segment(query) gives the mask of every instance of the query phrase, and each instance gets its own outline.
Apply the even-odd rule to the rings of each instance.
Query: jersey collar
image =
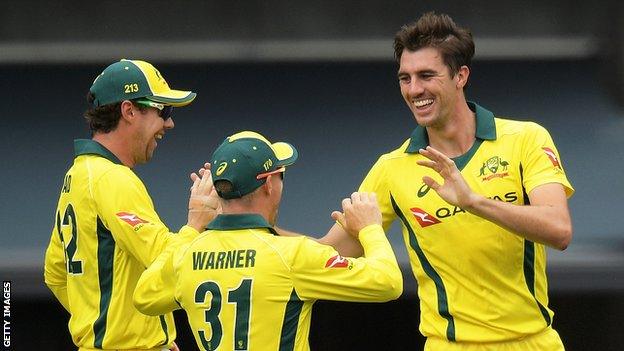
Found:
[[[467,103],[469,107],[476,115],[476,138],[483,140],[496,140],[496,130],[493,113],[473,102],[468,101]],[[418,125],[411,134],[409,144],[405,152],[408,153],[418,153],[418,150],[427,146],[429,142],[427,133],[425,128],[419,125]]]
[[[92,154],[101,156],[109,160],[114,163],[118,164],[123,165],[123,164],[113,153],[97,142],[93,140],[89,139],[74,139],[74,145],[75,157],[80,156],[78,155]]]
[[[209,223],[207,228],[211,230],[229,230],[248,229],[265,228],[277,236],[277,233],[273,227],[265,220],[265,218],[258,214],[219,214],[213,221]]]

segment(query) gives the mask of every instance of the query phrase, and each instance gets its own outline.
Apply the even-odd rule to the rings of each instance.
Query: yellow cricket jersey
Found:
[[[402,276],[391,247],[380,225],[371,225],[361,231],[359,237],[365,252],[365,257],[357,258],[342,257],[331,247],[320,244],[306,237],[279,237],[264,218],[257,214],[219,215],[209,226],[207,231],[166,258],[167,262],[155,270],[158,261],[145,272],[135,291],[135,305],[146,314],[158,314],[170,310],[178,303],[186,312],[198,346],[203,350],[309,350],[308,339],[312,305],[318,299],[346,301],[381,302],[397,298],[402,293]]]
[[[144,185],[131,169],[125,166],[108,150],[94,140],[75,140],[75,161],[65,176],[59,199],[54,226],[45,259],[45,281],[71,315],[69,327],[74,343],[81,348],[116,349],[144,349],[171,345],[175,337],[175,327],[171,313],[150,318],[138,312],[132,304],[132,292],[142,272],[163,250],[175,237],[198,236],[196,229],[184,226],[178,235],[172,235],[159,218]]]
[[[380,157],[360,186],[360,191],[376,192],[382,212],[384,228],[388,228],[397,217],[402,223],[404,241],[408,249],[411,266],[418,283],[421,313],[420,331],[425,337],[433,336],[453,341],[488,342],[516,339],[542,331],[552,324],[553,311],[548,308],[545,247],[514,234],[495,224],[447,203],[421,181],[425,174],[442,183],[442,178],[433,170],[416,164],[416,160],[426,159],[417,152],[428,145],[426,129],[418,126],[410,137],[401,147]],[[468,104],[476,114],[476,142],[466,154],[454,159],[459,170],[472,190],[489,198],[519,205],[528,204],[528,194],[537,186],[548,183],[561,183],[569,197],[574,192],[566,177],[554,143],[546,130],[538,124],[495,118],[491,112],[473,103]]]

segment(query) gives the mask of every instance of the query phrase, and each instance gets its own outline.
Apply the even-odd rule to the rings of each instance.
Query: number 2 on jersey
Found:
[[[57,212],[57,231],[58,233],[65,252],[67,265],[67,272],[70,274],[82,274],[82,261],[75,261],[73,260],[77,247],[78,234],[77,229],[77,222],[74,210],[72,205],[68,204],[66,208],[61,222],[60,212]],[[62,229],[68,226],[71,226],[71,236],[68,241],[66,244]]]
[[[195,292],[195,303],[203,305],[206,301],[206,296],[209,292],[212,296],[209,308],[205,310],[205,322],[210,325],[212,331],[210,339],[206,339],[206,333],[203,329],[198,331],[199,337],[204,348],[208,350],[216,350],[220,343],[223,335],[222,325],[219,316],[222,305],[222,297],[219,285],[213,281],[205,281],[198,286]],[[243,279],[240,285],[236,289],[228,291],[228,303],[236,305],[235,310],[234,340],[235,340],[234,350],[248,350],[248,340],[250,316],[250,310],[252,279]]]

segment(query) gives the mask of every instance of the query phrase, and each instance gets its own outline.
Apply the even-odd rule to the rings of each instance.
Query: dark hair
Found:
[[[470,68],[472,58],[475,52],[474,43],[470,30],[456,25],[450,16],[443,14],[436,14],[433,12],[428,12],[423,15],[415,22],[405,25],[396,33],[394,41],[394,53],[397,63],[400,62],[401,56],[404,50],[415,51],[427,47],[434,48],[440,51],[444,64],[449,68],[450,72],[453,76],[458,73],[459,69],[464,65]]]
[[[214,186],[218,193],[228,193],[232,191],[233,189],[233,185],[230,181],[226,180],[218,180],[214,182]]]
[[[88,122],[91,133],[93,134],[97,132],[104,133],[110,132],[116,129],[121,117],[121,106],[122,102],[118,102],[97,107],[92,107],[88,108],[84,113],[84,117]],[[95,97],[90,90],[87,94],[87,102],[92,106],[95,99]],[[147,109],[145,107],[132,103],[143,112]]]
[[[225,193],[229,193],[234,190],[234,186],[229,180],[222,179],[214,181],[214,186],[218,194]],[[229,199],[225,199],[220,196],[220,200],[226,203],[232,200],[242,200],[248,203],[253,199],[256,193],[257,189],[238,198]]]

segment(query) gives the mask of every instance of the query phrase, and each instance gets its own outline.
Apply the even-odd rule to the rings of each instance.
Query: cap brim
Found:
[[[298,151],[291,144],[284,142],[279,142],[271,144],[271,146],[278,160],[277,165],[280,166],[285,166],[292,165],[297,160],[298,156]]]
[[[197,94],[190,91],[170,90],[166,92],[161,92],[156,95],[146,96],[146,98],[153,101],[162,103],[176,107],[186,106],[192,102],[196,98]]]

